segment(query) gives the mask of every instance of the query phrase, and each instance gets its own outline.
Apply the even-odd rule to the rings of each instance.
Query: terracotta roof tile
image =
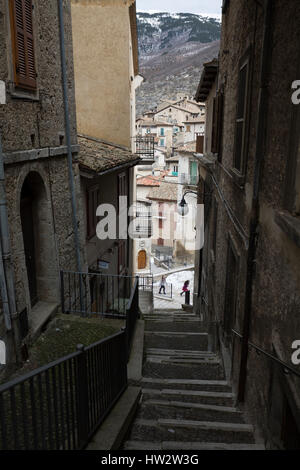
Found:
[[[98,173],[132,162],[136,161],[139,159],[137,155],[128,150],[124,147],[122,147],[96,139],[88,137],[78,136],[78,142],[80,146],[80,151],[78,157],[80,167]]]

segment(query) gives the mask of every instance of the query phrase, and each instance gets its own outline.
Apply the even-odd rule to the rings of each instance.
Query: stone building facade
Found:
[[[200,175],[199,200],[205,203],[205,245],[197,260],[198,271],[196,308],[210,325],[212,338],[216,338],[226,360],[229,378],[233,381],[239,402],[244,404],[252,420],[263,434],[268,448],[300,449],[300,378],[291,371],[287,375],[287,366],[299,373],[299,365],[292,363],[293,343],[300,338],[300,289],[299,160],[299,126],[300,106],[292,102],[293,83],[300,78],[299,38],[300,16],[300,4],[297,0],[255,1],[230,0],[223,2],[223,21],[218,71],[213,67],[205,69],[197,93],[197,100],[207,102],[207,116],[213,116],[206,132],[204,156],[199,156]]]
[[[27,341],[34,336],[60,303],[59,270],[77,270],[68,166],[65,128],[58,2],[54,0],[46,1],[42,0],[21,2],[0,0],[0,80],[3,90],[0,108],[0,133],[2,141],[5,176],[5,187],[11,250],[11,260],[14,270],[14,292],[17,312],[10,312],[13,319],[15,339],[5,330],[2,315],[0,319],[0,338],[8,338],[9,360],[13,362],[23,340]],[[69,109],[72,151],[74,158],[78,151],[76,125],[75,101],[73,69],[71,14],[70,1],[63,1],[65,43],[67,68]],[[75,162],[73,166],[76,198],[80,195],[79,173]],[[84,267],[83,244],[80,242],[81,258]],[[29,324],[29,336],[26,330],[26,316]]]

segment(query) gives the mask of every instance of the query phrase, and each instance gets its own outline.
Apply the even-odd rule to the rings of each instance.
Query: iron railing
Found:
[[[95,432],[127,387],[127,336],[125,330],[87,347],[79,346],[77,351],[50,364],[0,386],[0,450],[79,450],[85,447]]]
[[[138,275],[139,283],[139,290],[146,291],[153,291],[153,283],[154,285],[153,275],[149,274],[140,274]]]
[[[295,368],[291,367],[291,366],[272,354],[266,351],[260,347],[249,341],[248,346],[249,350],[253,349],[258,355],[262,355],[272,362],[277,364],[280,368],[281,367],[283,371],[286,375],[291,374],[296,377],[300,378],[300,371],[295,370]],[[232,333],[242,341],[243,339],[243,335],[233,329],[232,328]]]
[[[139,316],[139,278],[137,277],[134,283],[130,300],[129,299],[128,305],[126,311],[126,324],[127,346],[127,359],[129,360],[130,353],[137,320],[138,320]]]
[[[141,136],[135,138],[135,146],[136,148],[135,153],[141,157],[143,159],[154,159],[154,147],[155,141],[153,136],[149,136],[141,137]]]
[[[62,312],[67,313],[80,314],[86,316],[98,316],[125,319],[127,305],[130,298],[135,278],[132,276],[126,276],[108,275],[96,273],[85,273],[61,271],[61,298]]]
[[[193,175],[186,173],[179,173],[179,183],[182,184],[194,186],[198,184],[199,177],[197,175]]]

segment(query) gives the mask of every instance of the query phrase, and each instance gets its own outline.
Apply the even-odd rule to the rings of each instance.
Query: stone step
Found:
[[[251,425],[246,424],[222,422],[205,421],[166,419],[153,420],[137,419],[133,427],[129,440],[138,441],[145,440],[156,441],[179,441],[186,442],[197,441],[223,443],[241,443],[254,444],[253,429]]]
[[[221,406],[232,407],[234,400],[234,395],[230,392],[216,392],[193,390],[168,389],[168,388],[159,390],[157,389],[143,388],[142,390],[143,400],[158,399],[168,401],[172,401],[190,403],[195,403],[215,405]]]
[[[261,444],[240,444],[236,443],[232,444],[228,443],[208,442],[183,442],[171,441],[157,442],[135,441],[127,441],[124,446],[124,450],[175,450],[173,451],[182,450],[192,451],[211,450],[223,450],[227,451],[234,450],[250,450],[248,451],[257,450],[265,450],[265,447]]]
[[[175,332],[182,333],[186,332],[191,333],[207,333],[207,326],[200,321],[196,321],[183,323],[174,322],[158,321],[148,321],[145,325],[145,332],[157,332],[161,333],[166,332]]]
[[[146,356],[147,363],[166,364],[176,365],[180,365],[184,364],[192,366],[200,364],[202,365],[206,364],[207,365],[220,365],[220,359],[215,355],[208,356],[204,354],[203,355],[199,354],[195,357],[188,357],[181,355],[156,355],[152,354]]]
[[[143,377],[141,382],[144,387],[148,389],[167,389],[169,388],[173,390],[179,388],[177,389],[184,390],[206,391],[217,392],[231,392],[231,387],[227,381],[223,380],[218,381],[216,380],[200,380],[178,379],[163,379],[149,378]]]
[[[202,350],[189,350],[173,349],[151,348],[146,348],[146,354],[150,356],[169,356],[175,358],[200,358],[198,357],[205,358],[210,358],[212,357],[217,358],[216,354],[208,351]]]
[[[137,417],[139,419],[145,419],[156,420],[161,418],[168,419],[174,419],[187,420],[189,419],[202,421],[225,422],[239,423],[243,424],[244,422],[242,412],[233,407],[229,407],[216,405],[210,405],[198,403],[177,401],[168,400],[156,399],[145,400],[140,407]]]
[[[191,364],[190,362],[178,363],[154,360],[150,361],[147,360],[144,364],[143,369],[143,376],[148,378],[165,379],[176,379],[180,377],[181,379],[212,380],[225,380],[223,365],[222,367],[221,361],[201,361],[195,364]]]
[[[168,349],[193,350],[207,350],[208,346],[208,335],[203,333],[183,333],[171,332],[167,333],[161,332],[145,332],[145,348],[159,348],[163,346]]]

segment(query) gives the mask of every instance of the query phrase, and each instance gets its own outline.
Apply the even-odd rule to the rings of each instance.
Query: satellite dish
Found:
[[[0,340],[0,365],[5,365],[6,363],[6,347],[4,341]]]

